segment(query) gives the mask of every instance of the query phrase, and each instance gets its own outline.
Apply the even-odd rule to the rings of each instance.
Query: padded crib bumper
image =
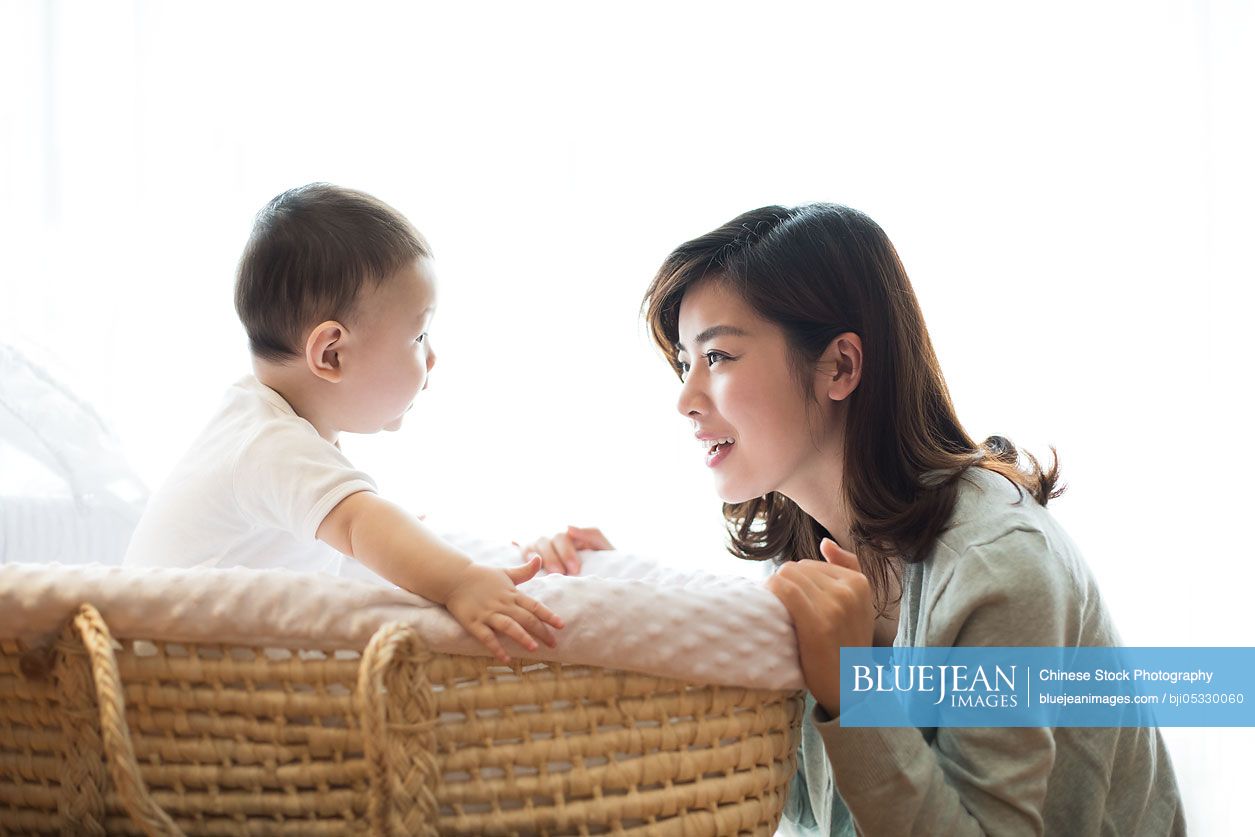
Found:
[[[282,647],[201,641],[176,643],[160,636],[114,638],[95,606],[83,603],[52,642],[0,635],[0,833],[253,835],[258,834],[773,834],[795,766],[802,710],[800,692],[711,685],[571,663],[521,661],[505,667],[488,658],[433,652],[412,627],[395,621],[380,626],[361,650],[331,648],[308,641]]]

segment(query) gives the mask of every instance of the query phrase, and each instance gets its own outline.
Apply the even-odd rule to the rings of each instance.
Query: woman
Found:
[[[796,626],[801,664],[812,702],[786,818],[793,826],[834,833],[899,834],[1184,834],[1179,794],[1163,742],[1156,728],[841,728],[839,649],[843,646],[1104,646],[1120,644],[1093,578],[1072,542],[1044,508],[1059,493],[1057,461],[1048,471],[999,436],[977,444],[956,417],[913,290],[890,240],[873,220],[849,207],[821,204],[792,208],[773,206],[751,211],[671,252],[646,293],[645,311],[653,336],[683,382],[677,408],[692,420],[722,500],[734,555],[779,564],[767,587],[785,604]],[[574,530],[533,545],[552,569],[574,568],[574,549],[609,546],[596,530]]]

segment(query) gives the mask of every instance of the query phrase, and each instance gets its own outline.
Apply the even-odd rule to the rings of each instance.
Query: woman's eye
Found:
[[[718,363],[733,359],[728,355],[718,350],[712,350],[702,354],[701,357],[706,360],[708,368],[714,366]],[[677,360],[676,365],[681,381],[684,381],[691,368],[690,362]]]

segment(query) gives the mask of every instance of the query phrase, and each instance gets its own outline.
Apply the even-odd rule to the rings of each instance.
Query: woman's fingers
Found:
[[[817,561],[799,561],[783,565],[769,580],[767,586],[786,605],[798,628],[824,632],[836,631],[844,637],[859,637],[861,623],[867,620],[870,625],[874,620],[870,584],[862,573],[840,566]]]
[[[844,549],[832,539],[824,537],[820,545],[820,551],[823,558],[830,564],[862,573],[861,566],[856,554]]]
[[[788,563],[779,568],[775,574],[792,582],[813,598],[828,598],[848,586],[848,581],[854,575],[843,567],[826,564],[825,562],[805,560]]]
[[[806,605],[817,593],[813,583],[804,580],[805,574],[792,569],[793,565],[786,564],[774,573],[768,581],[768,588],[785,605],[796,628],[800,630],[810,625],[803,624],[814,614]]]
[[[798,573],[810,583],[815,585],[825,596],[837,596],[849,594],[858,597],[867,597],[870,601],[870,583],[861,571],[825,561],[803,561],[796,563]]]
[[[799,657],[806,685],[818,702],[834,715],[840,712],[840,681],[839,648],[872,645],[875,617],[870,586],[855,554],[843,549],[831,539],[825,538],[820,545],[821,560],[804,560],[785,564],[768,580],[767,587],[785,605],[796,629]]]
[[[822,609],[826,598],[818,585],[804,573],[777,573],[769,580],[768,589],[780,599],[785,606],[799,631],[808,631],[820,628],[822,621]]]

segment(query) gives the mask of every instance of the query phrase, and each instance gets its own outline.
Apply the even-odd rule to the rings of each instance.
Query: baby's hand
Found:
[[[541,559],[543,567],[546,571],[578,576],[581,566],[576,550],[609,550],[615,548],[598,528],[568,526],[566,530],[551,537],[541,537],[526,545],[515,544],[520,550],[525,559],[538,555]]]
[[[535,636],[553,648],[557,643],[546,623],[560,629],[564,626],[563,621],[545,606],[517,590],[517,585],[531,578],[540,570],[540,559],[534,556],[526,565],[509,569],[492,568],[474,564],[466,566],[445,601],[446,608],[463,627],[490,650],[504,664],[510,659],[498,638],[498,632],[512,639],[529,651],[535,651],[538,647]]]

